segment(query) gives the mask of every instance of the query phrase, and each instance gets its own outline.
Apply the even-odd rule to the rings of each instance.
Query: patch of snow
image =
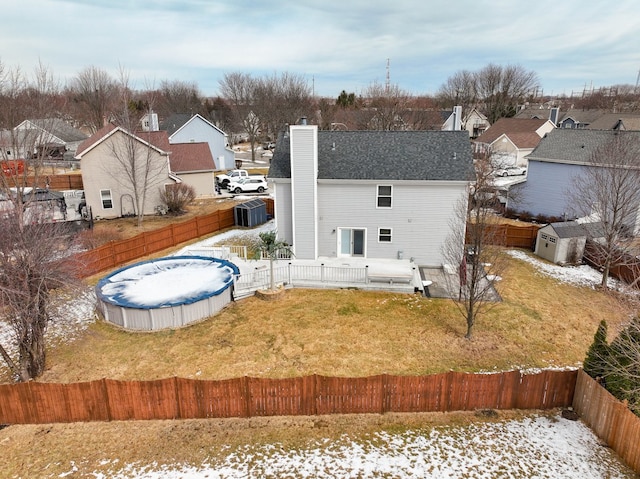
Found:
[[[171,464],[166,465],[134,463],[126,464],[108,475],[96,471],[91,474],[98,479],[115,478],[151,479],[206,478],[230,478],[296,477],[332,478],[339,477],[449,478],[460,477],[475,479],[532,477],[562,479],[567,478],[595,479],[605,477],[613,479],[635,477],[608,448],[603,448],[589,428],[579,421],[569,421],[557,416],[533,416],[517,420],[490,423],[481,422],[465,426],[444,426],[431,429],[415,429],[400,433],[383,432],[375,434],[369,439],[354,440],[346,436],[334,441],[319,441],[309,447],[290,449],[281,444],[249,445],[242,446],[221,459],[208,461],[200,465]]]
[[[506,253],[515,258],[530,263],[541,273],[554,278],[561,282],[578,286],[585,286],[593,288],[600,284],[602,278],[602,274],[588,265],[572,266],[562,266],[544,262],[521,251],[517,250],[510,250]],[[610,277],[607,285],[611,288],[616,289],[620,287],[620,282]]]

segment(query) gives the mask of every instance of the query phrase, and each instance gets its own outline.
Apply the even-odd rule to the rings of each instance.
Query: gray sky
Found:
[[[92,64],[117,77],[120,64],[128,72],[135,89],[158,85],[161,80],[196,82],[204,95],[215,96],[223,73],[243,72],[258,76],[287,72],[305,75],[317,95],[337,97],[341,90],[358,94],[373,82],[385,83],[388,58],[391,83],[414,94],[434,94],[450,75],[464,69],[475,71],[492,62],[501,65],[518,64],[537,73],[545,94],[581,92],[584,88],[636,83],[640,64],[640,4],[635,0],[535,0],[528,2],[517,0],[216,0],[7,0],[3,1],[0,60],[8,67],[19,67],[30,73],[40,60],[63,82]]]

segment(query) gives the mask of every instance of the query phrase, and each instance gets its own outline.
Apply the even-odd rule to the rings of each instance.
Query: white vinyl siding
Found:
[[[316,222],[317,212],[317,126],[290,126],[291,158],[292,205],[292,224],[294,237],[292,247],[295,256],[300,259],[317,259],[317,226]]]
[[[366,257],[397,259],[399,250],[406,259],[413,258],[420,266],[443,266],[442,247],[451,231],[451,219],[455,217],[455,211],[459,200],[466,198],[466,182],[439,184],[434,182],[421,184],[405,184],[398,182],[393,183],[394,209],[378,208],[376,202],[372,201],[372,188],[375,184],[361,182],[357,184],[345,181],[344,183],[328,183],[320,182],[318,186],[318,256],[334,257],[338,255],[338,228],[366,228],[373,233],[378,233],[379,228],[391,229],[393,233],[393,242],[380,242],[378,234],[367,234]]]

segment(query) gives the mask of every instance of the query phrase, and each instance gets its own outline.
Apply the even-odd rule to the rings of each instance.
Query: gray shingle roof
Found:
[[[161,122],[160,127],[161,130],[166,130],[169,136],[170,136],[174,133],[184,125],[191,119],[193,115],[185,113],[186,114],[174,114],[170,115],[167,119]]]
[[[634,135],[640,142],[640,132],[620,132],[608,130],[564,129],[555,129],[545,135],[541,140],[537,147],[528,155],[527,159],[544,160],[551,160],[561,162],[581,163],[588,164],[592,154],[596,149],[610,141],[617,135]]]
[[[34,119],[30,121],[37,126],[47,131],[67,143],[71,142],[82,141],[89,137],[88,135],[70,125],[62,119],[54,118],[49,119]]]
[[[318,134],[318,179],[376,180],[451,180],[468,181],[473,179],[473,163],[468,131],[328,131],[320,130]],[[289,139],[281,134],[277,141],[268,176],[272,178],[291,178]]]
[[[558,222],[550,224],[559,238],[568,238],[583,237],[585,236],[594,238],[603,237],[602,224],[598,222],[594,223],[587,223],[581,224],[574,221],[568,221],[566,222]]]

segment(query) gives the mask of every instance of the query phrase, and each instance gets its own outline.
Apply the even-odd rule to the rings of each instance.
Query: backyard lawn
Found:
[[[176,376],[190,378],[222,379],[243,376],[268,377],[286,377],[316,374],[334,376],[366,376],[378,374],[417,375],[448,371],[492,371],[496,370],[579,367],[601,319],[607,319],[611,336],[633,313],[632,305],[616,296],[587,287],[573,285],[540,273],[532,263],[509,256],[509,265],[497,287],[503,300],[478,321],[472,341],[464,339],[465,322],[451,301],[414,295],[359,291],[351,289],[333,290],[290,289],[280,301],[266,302],[254,297],[235,302],[213,318],[180,330],[151,333],[130,333],[98,320],[77,332],[77,340],[60,344],[49,351],[46,372],[40,380],[52,382],[84,381],[106,377],[116,379],[152,379]]]

